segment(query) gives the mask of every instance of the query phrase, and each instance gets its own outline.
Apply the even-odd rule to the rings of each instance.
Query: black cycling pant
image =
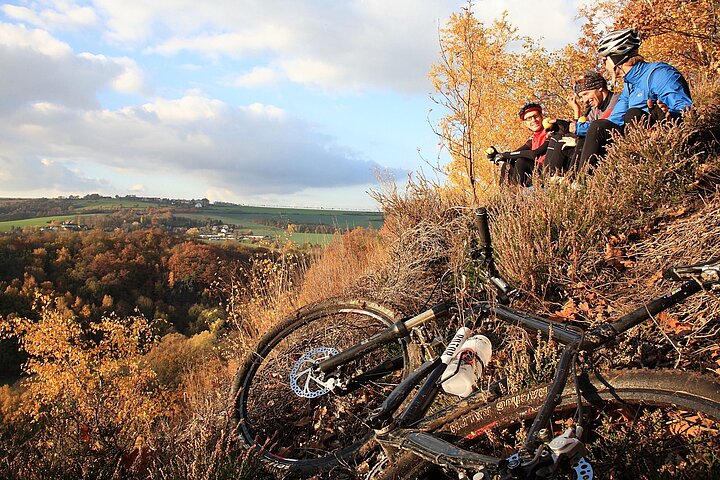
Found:
[[[525,158],[517,158],[512,161],[506,161],[503,165],[501,172],[501,184],[518,185],[528,187],[532,185],[532,178],[534,167],[534,160],[530,160]]]
[[[570,134],[564,135],[554,135],[548,140],[547,154],[543,166],[543,173],[547,175],[561,175],[575,169],[576,165],[577,157],[576,153],[582,152],[584,137],[576,137]],[[576,146],[563,148],[564,144],[559,141],[563,138],[568,136],[574,137],[576,141]]]
[[[578,169],[589,163],[591,168],[596,165],[600,157],[605,155],[607,146],[611,140],[613,132],[624,133],[624,128],[606,119],[599,119],[592,122],[588,130],[582,151],[577,165]],[[648,127],[665,118],[664,113],[657,106],[649,113],[640,108],[631,108],[625,113],[624,120],[625,125],[644,122]]]
[[[589,163],[592,168],[596,165],[600,156],[604,156],[606,152],[606,147],[610,141],[614,132],[622,133],[623,129],[622,127],[606,119],[599,119],[593,121],[590,125],[587,132],[581,154],[577,163],[578,171]]]

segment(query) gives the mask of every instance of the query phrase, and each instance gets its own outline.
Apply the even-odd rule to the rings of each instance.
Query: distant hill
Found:
[[[77,224],[103,224],[102,217],[121,217],[122,224],[147,221],[148,216],[154,215],[153,224],[161,224],[174,227],[183,225],[187,227],[210,224],[225,224],[261,236],[277,237],[281,235],[290,238],[297,243],[326,243],[329,239],[328,235],[360,227],[377,229],[381,227],[384,221],[382,212],[322,209],[311,209],[238,205],[224,202],[212,203],[205,199],[192,199],[188,200],[129,196],[121,197],[107,197],[94,194],[81,197],[37,198],[0,198],[0,233],[30,227],[43,227],[64,222],[73,222]],[[113,225],[107,219],[105,225]]]

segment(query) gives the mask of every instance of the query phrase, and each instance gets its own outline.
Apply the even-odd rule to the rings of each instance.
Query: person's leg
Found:
[[[576,145],[570,155],[568,155],[566,163],[563,167],[565,172],[572,174],[578,171],[579,159],[581,154],[583,150],[583,146],[585,141],[585,137],[583,136],[581,137],[576,137]]]
[[[511,170],[511,183],[517,185],[528,187],[532,185],[532,178],[534,167],[534,160],[530,160],[523,158],[518,158]]]
[[[645,123],[646,127],[649,123],[650,124],[654,123],[654,121],[649,115],[649,114],[640,108],[630,108],[626,113],[624,117],[625,125],[631,125],[635,123]]]
[[[562,173],[567,159],[567,154],[569,149],[562,149],[563,144],[559,142],[561,135],[553,135],[548,141],[547,151],[544,163],[543,162],[542,169],[544,175],[556,175]]]
[[[587,133],[577,167],[578,170],[588,163],[592,166],[596,165],[599,158],[605,154],[607,145],[611,140],[613,131],[622,133],[622,128],[616,124],[606,119],[599,119],[592,122]]]

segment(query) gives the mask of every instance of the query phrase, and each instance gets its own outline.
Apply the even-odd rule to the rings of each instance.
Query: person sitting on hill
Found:
[[[643,122],[649,125],[661,120],[680,118],[684,110],[692,106],[692,102],[688,83],[679,71],[667,63],[659,62],[647,62],[637,53],[641,43],[641,39],[637,31],[632,29],[625,29],[609,33],[599,40],[598,54],[604,59],[604,67],[609,73],[613,81],[617,78],[623,78],[624,87],[611,114],[607,119],[601,118],[594,121],[590,124],[578,163],[580,169],[586,162],[595,165],[599,157],[604,154],[613,132],[623,133],[625,125],[635,122]]]
[[[487,153],[491,161],[505,161],[501,174],[501,183],[508,183],[512,185],[532,186],[532,175],[536,165],[542,164],[545,159],[548,146],[548,140],[552,133],[544,128],[543,123],[544,118],[541,105],[534,103],[526,103],[519,111],[519,118],[532,133],[524,145],[511,152],[498,152],[494,147],[490,147]]]
[[[582,150],[585,136],[592,121],[609,117],[620,95],[608,89],[606,79],[597,72],[589,70],[576,77],[573,84],[573,92],[568,98],[568,103],[573,110],[574,121],[569,124],[570,135],[554,134],[549,143],[546,160],[544,164],[545,171],[552,175],[561,174],[576,168],[577,158]]]

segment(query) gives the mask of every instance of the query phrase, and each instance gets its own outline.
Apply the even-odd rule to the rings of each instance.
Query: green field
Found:
[[[321,224],[334,226],[341,230],[352,229],[356,227],[366,227],[379,228],[383,223],[383,215],[379,212],[364,212],[333,210],[318,210],[287,208],[240,206],[218,206],[212,205],[192,213],[177,213],[178,216],[187,216],[193,218],[211,218],[237,225],[243,225],[258,224],[254,221],[259,219],[272,220],[281,220],[299,224]]]
[[[74,221],[79,217],[81,218],[85,216],[96,215],[98,214],[75,214],[73,215],[65,215],[45,217],[38,217],[34,218],[0,222],[0,232],[6,232],[11,230],[15,227],[23,228],[24,227],[41,227],[48,226],[53,221],[61,222],[68,221]]]
[[[125,198],[71,199],[63,199],[77,212],[94,212],[32,218],[0,222],[0,232],[10,231],[15,227],[39,227],[48,225],[52,221],[71,221],[87,215],[109,214],[120,209],[128,209],[147,210],[151,208],[170,208],[176,217],[184,217],[196,220],[212,220],[234,225],[238,228],[251,230],[256,235],[267,235],[282,242],[289,238],[295,243],[327,244],[335,235],[316,233],[295,233],[288,235],[286,230],[270,225],[266,225],[259,222],[278,222],[308,225],[325,225],[334,227],[340,231],[350,230],[359,227],[379,229],[383,223],[382,212],[373,212],[267,207],[262,207],[235,205],[210,205],[199,209],[185,203],[172,205],[151,199],[123,197]],[[0,199],[0,206],[16,200]]]
[[[122,208],[134,208],[145,209],[153,207],[159,207],[160,203],[151,201],[135,199],[128,199],[122,198],[118,199],[112,198],[103,198],[96,200],[74,200],[73,202],[76,209],[81,210],[97,210],[99,209],[111,211],[118,210]]]

